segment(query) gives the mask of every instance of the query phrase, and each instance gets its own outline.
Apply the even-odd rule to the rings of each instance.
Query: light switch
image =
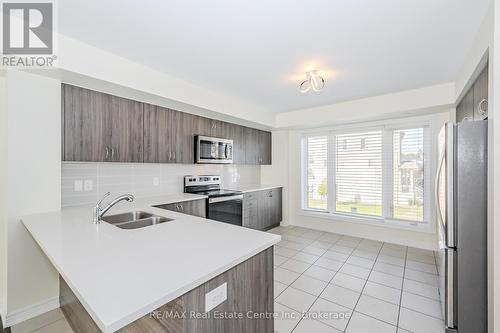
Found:
[[[74,190],[75,192],[79,192],[83,191],[83,181],[81,180],[75,180],[74,183]]]
[[[158,186],[160,185],[160,181],[159,177],[153,177],[153,186]]]
[[[93,189],[93,181],[91,180],[85,180],[84,183],[84,191],[92,191]]]
[[[209,312],[210,311],[220,304],[227,300],[227,283],[225,283],[220,286],[209,292],[205,294],[205,312]]]

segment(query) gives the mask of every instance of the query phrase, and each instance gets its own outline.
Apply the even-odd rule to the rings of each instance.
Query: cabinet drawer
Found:
[[[258,196],[257,197],[257,192],[252,192],[248,193],[244,193],[243,196],[243,197],[245,201],[248,200],[254,200],[254,199],[256,200]]]
[[[247,209],[257,207],[257,199],[244,199],[243,202],[243,209]]]
[[[258,215],[258,211],[257,207],[250,207],[252,208],[244,209],[243,212],[243,217],[253,217]]]

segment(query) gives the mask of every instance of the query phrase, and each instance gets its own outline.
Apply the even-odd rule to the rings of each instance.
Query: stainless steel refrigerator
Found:
[[[443,127],[439,135],[439,163],[435,187],[435,197],[438,221],[439,241],[439,289],[443,310],[446,332],[473,333],[487,332],[487,163],[487,136],[487,120],[464,122],[458,124],[448,123]]]

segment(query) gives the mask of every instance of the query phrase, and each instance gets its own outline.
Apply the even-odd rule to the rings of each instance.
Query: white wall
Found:
[[[309,216],[302,213],[301,204],[300,135],[305,130],[284,130],[273,132],[273,166],[263,167],[260,180],[264,183],[276,183],[284,185],[286,199],[284,224],[296,225],[372,239],[434,250],[437,246],[437,240],[434,218],[431,222],[431,230],[427,232],[399,229],[391,227],[355,223],[338,219],[324,218]],[[449,120],[450,111],[446,110],[440,113],[418,117],[406,118],[408,122],[414,121],[418,122],[426,120],[431,121],[431,141],[432,157],[430,171],[433,180],[436,168],[437,144],[437,135],[442,125]],[[310,111],[308,118],[316,118],[316,113]],[[369,118],[365,109],[365,118]],[[432,216],[434,216],[434,209],[432,209]],[[357,126],[352,124],[347,126]]]
[[[8,242],[2,246],[7,246],[7,281],[2,281],[7,289],[6,320],[7,325],[11,324],[19,310],[45,302],[53,303],[58,294],[58,275],[20,221],[20,216],[41,212],[60,210],[61,204],[60,189],[61,185],[60,93],[60,82],[55,80],[19,71],[9,70],[6,76],[8,125],[7,137],[2,138],[7,149],[6,169],[7,178],[6,191],[8,195],[5,210],[7,221]]]
[[[291,112],[281,113],[276,116],[276,127],[283,128],[307,128],[318,127],[336,124],[381,119],[390,119],[396,117],[434,113],[438,110],[448,110],[454,106],[455,100],[455,87],[454,83],[446,84],[410,90],[389,94],[334,104],[308,109],[304,109]]]

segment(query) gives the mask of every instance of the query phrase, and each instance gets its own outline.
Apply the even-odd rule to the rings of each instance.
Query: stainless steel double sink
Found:
[[[163,217],[153,214],[141,211],[133,211],[130,212],[102,217],[102,221],[109,223],[117,227],[124,229],[136,229],[172,221],[174,220],[167,218]]]

